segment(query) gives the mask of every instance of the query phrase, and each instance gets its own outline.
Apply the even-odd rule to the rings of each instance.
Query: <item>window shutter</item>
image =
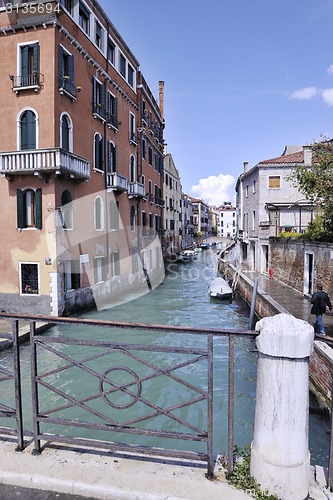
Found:
[[[118,146],[115,146],[114,151],[114,171],[117,172],[118,170]]]
[[[42,229],[42,189],[38,188],[35,193],[35,225],[37,229]]]
[[[22,47],[21,48],[21,78],[27,77],[29,75],[28,66],[28,46],[24,46]]]
[[[23,228],[27,226],[25,226],[24,207],[24,195],[22,190],[18,189],[17,190],[17,227],[19,228]]]
[[[74,57],[75,56],[72,55],[68,56],[68,65],[69,79],[72,84],[74,84]]]
[[[99,137],[97,134],[95,137],[95,163],[94,167],[97,169],[101,168],[100,167],[100,150]]]
[[[58,76],[61,80],[64,75],[64,63],[63,50],[62,46],[59,45],[58,52]]]
[[[33,46],[33,70],[34,84],[39,84],[39,43],[35,43]]]
[[[114,98],[113,107],[114,120],[114,124],[118,129],[118,101],[116,97]]]
[[[108,172],[112,172],[112,144],[109,140],[108,145]]]
[[[100,112],[101,115],[104,119],[106,116],[106,89],[105,85],[101,85],[101,102],[102,106]]]
[[[97,109],[97,82],[94,76],[93,79],[93,112],[96,113]]]
[[[100,142],[101,150],[101,156],[102,156],[101,160],[102,170],[105,171],[105,141],[104,137],[102,137]]]

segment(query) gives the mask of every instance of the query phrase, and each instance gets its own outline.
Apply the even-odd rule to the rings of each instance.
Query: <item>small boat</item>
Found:
[[[222,300],[232,300],[233,292],[232,288],[229,285],[222,277],[216,277],[211,283],[209,287],[209,291],[210,297],[215,298]]]
[[[191,260],[192,258],[192,260],[197,258],[197,252],[196,254],[195,250],[187,249],[182,252],[183,255],[186,256],[190,257]]]
[[[197,248],[196,247],[194,251],[196,252],[194,253],[201,253],[202,252],[202,248],[198,247]]]
[[[183,252],[177,255],[177,262],[181,262],[186,263],[191,261],[192,260],[191,256],[187,255]]]
[[[208,249],[210,248],[210,244],[208,243],[202,243],[200,246],[201,249],[206,250],[204,249]]]

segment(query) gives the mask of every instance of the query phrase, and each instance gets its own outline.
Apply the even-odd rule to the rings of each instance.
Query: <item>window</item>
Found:
[[[94,226],[96,230],[102,230],[104,227],[104,207],[102,198],[99,195],[95,200],[94,221]]]
[[[20,73],[16,80],[15,87],[25,87],[38,86],[40,82],[39,63],[39,42],[33,42],[33,43],[20,46],[19,55],[20,59],[19,63]]]
[[[135,208],[132,206],[131,205],[130,212],[130,227],[131,231],[134,231],[136,226],[135,219]]]
[[[35,113],[31,110],[27,110],[22,113],[20,120],[20,150],[27,150],[36,149],[36,127],[37,129],[36,122],[37,122]]]
[[[73,204],[72,197],[71,193],[67,190],[64,190],[62,194],[61,201],[61,209],[62,227],[65,229],[73,229]]]
[[[117,146],[116,146],[110,141],[109,140],[108,147],[108,172],[111,173],[117,172],[118,168],[117,161]]]
[[[146,104],[144,100],[142,98],[141,103],[141,119],[146,122],[147,117],[145,116],[147,115]]]
[[[134,70],[128,63],[128,82],[131,87],[134,88]]]
[[[71,14],[69,15],[73,15],[73,1],[75,0],[60,0],[61,5]]]
[[[256,213],[254,210],[252,213],[252,230],[256,229],[255,228],[256,218]]]
[[[63,260],[64,272],[64,291],[66,292],[70,290],[77,289],[81,288],[80,277],[80,260]]]
[[[145,139],[142,139],[142,158],[145,159],[146,159],[146,143]]]
[[[38,229],[42,229],[42,190],[40,189],[32,190],[34,189],[29,189],[23,190],[17,189],[17,227],[22,229],[25,228],[34,227]]]
[[[129,118],[129,139],[130,141],[135,143],[136,145],[135,127],[135,117],[133,113],[130,113]]]
[[[105,119],[106,117],[106,95],[105,86],[100,83],[94,76],[93,78],[93,112],[95,119],[97,116]]]
[[[124,56],[120,53],[119,56],[119,71],[121,75],[125,78],[126,78],[126,60]]]
[[[58,83],[60,92],[70,97],[76,97],[77,90],[74,84],[74,56],[68,52],[59,44],[58,55]]]
[[[115,45],[109,38],[108,42],[107,53],[107,57],[110,63],[114,66],[115,64]]]
[[[245,189],[245,196],[248,197],[248,184]]]
[[[94,139],[94,168],[97,170],[104,171],[104,167],[105,163],[104,158],[104,138],[98,133],[96,133]]]
[[[280,176],[269,176],[268,179],[268,188],[271,189],[278,189],[281,187]]]
[[[88,9],[84,6],[82,2],[79,2],[79,24],[82,29],[85,33],[89,35],[90,31],[90,14]]]
[[[102,257],[95,257],[94,260],[94,283],[96,284],[105,281],[107,274],[107,266],[106,259],[103,255]]]
[[[135,164],[135,160],[133,155],[132,154],[130,158],[129,181],[131,182],[135,182],[136,180]]]
[[[69,116],[65,114],[63,114],[61,118],[61,133],[60,137],[61,139],[60,143],[60,147],[68,151],[72,151],[72,125]]]
[[[152,166],[153,162],[153,151],[151,147],[149,145],[148,152],[149,165]]]
[[[118,128],[118,105],[117,98],[114,96],[109,92],[108,93],[108,102],[107,123],[109,127],[109,128],[113,126],[113,127]]]
[[[119,229],[119,202],[114,201],[116,200],[111,200],[110,205],[110,228],[111,230],[115,230]]]
[[[253,184],[253,193],[257,192],[256,191],[256,182],[254,179]]]
[[[95,26],[95,43],[97,47],[101,50],[103,50],[103,31],[102,27],[98,21],[96,21]]]
[[[120,274],[120,256],[119,252],[112,252],[111,255],[110,266],[111,264],[111,276],[119,276]]]
[[[23,295],[33,294],[38,295],[39,293],[39,265],[36,263],[20,263],[20,293]]]

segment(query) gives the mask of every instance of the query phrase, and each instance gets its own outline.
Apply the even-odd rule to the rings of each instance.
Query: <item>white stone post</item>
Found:
[[[251,450],[251,461],[250,472],[260,485],[262,490],[267,490],[271,494],[275,494],[282,500],[303,500],[308,497],[310,476],[310,454],[308,448],[309,393],[309,357],[313,350],[314,330],[311,325],[288,314],[280,314],[260,320],[255,329],[261,333],[256,340],[259,353],[257,373],[257,383],[254,434]]]

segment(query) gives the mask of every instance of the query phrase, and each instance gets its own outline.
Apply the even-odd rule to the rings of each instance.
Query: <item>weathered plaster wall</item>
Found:
[[[333,245],[328,243],[324,243],[304,242],[296,240],[280,239],[270,238],[270,254],[271,266],[275,278],[303,293],[304,281],[304,268],[305,254],[313,254],[315,272],[314,275],[314,285],[320,282],[328,293],[333,295],[333,268],[332,264],[333,254]]]

